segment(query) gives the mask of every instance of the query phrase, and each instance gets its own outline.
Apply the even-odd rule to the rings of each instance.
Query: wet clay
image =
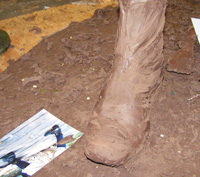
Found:
[[[163,31],[165,19],[166,0],[128,0],[124,1],[120,0],[120,19],[118,29],[117,41],[115,51],[117,59],[115,62],[113,72],[108,80],[106,85],[100,95],[92,115],[92,117],[88,125],[88,131],[86,137],[87,141],[85,149],[85,155],[93,161],[113,166],[117,166],[123,164],[128,158],[131,153],[136,153],[141,149],[142,149],[145,138],[148,134],[149,122],[150,103],[152,94],[162,81],[162,74],[163,56],[162,52],[163,48]]]

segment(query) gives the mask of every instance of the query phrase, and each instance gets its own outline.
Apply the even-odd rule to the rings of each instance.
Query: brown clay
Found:
[[[194,50],[195,42],[196,38],[194,28],[190,29],[188,34],[187,39],[184,44],[183,48],[182,48],[175,53],[173,57],[169,60],[167,67],[167,70],[170,71],[178,73],[189,74],[193,71],[194,63]]]
[[[93,112],[91,120],[88,125],[88,131],[86,136],[87,142],[85,149],[85,155],[90,159],[96,162],[108,165],[115,166],[122,164],[126,161],[130,154],[130,152],[137,152],[142,146],[148,131],[150,104],[151,95],[159,85],[162,79],[162,73],[163,56],[162,52],[163,46],[163,30],[165,19],[166,0],[128,0],[124,1],[120,0],[120,19],[118,29],[118,34],[116,48],[117,59],[115,63],[113,72],[107,82],[107,84],[101,93],[98,101]]]

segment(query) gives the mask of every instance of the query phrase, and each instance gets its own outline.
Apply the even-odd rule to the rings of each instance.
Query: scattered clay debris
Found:
[[[191,30],[190,28],[188,35],[185,37],[188,39],[184,42],[178,43],[181,49],[176,52],[174,56],[170,59],[167,66],[167,70],[170,71],[176,72],[178,73],[189,74],[193,71],[194,63],[194,54],[193,56],[194,50],[194,45],[196,40],[196,36],[193,27]]]
[[[192,98],[187,99],[187,103],[199,97],[200,97],[200,94],[197,94],[191,97]]]
[[[10,77],[11,75],[12,74],[1,73],[0,76],[0,81],[2,81]]]
[[[34,77],[24,78],[23,77],[22,85],[25,86],[29,83],[37,81],[41,82],[42,80],[42,76],[32,76]]]
[[[47,51],[51,50],[53,47],[53,42],[48,41],[48,39],[45,39],[45,42],[47,46]]]
[[[31,32],[35,32],[35,34],[40,34],[42,31],[39,27],[35,26],[30,30],[29,31]]]
[[[26,54],[21,57],[22,60],[29,60],[31,58],[32,54],[31,52],[30,52]]]
[[[37,16],[37,14],[36,14],[34,15],[33,15],[27,18],[24,18],[25,21],[29,22],[34,21]]]

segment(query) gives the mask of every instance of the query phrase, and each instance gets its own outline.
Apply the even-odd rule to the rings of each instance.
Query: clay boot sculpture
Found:
[[[120,0],[120,18],[118,30],[118,35],[116,49],[117,59],[115,63],[113,72],[108,80],[106,86],[101,93],[93,112],[92,117],[88,125],[88,131],[86,135],[87,143],[85,149],[85,155],[93,161],[113,166],[117,166],[124,163],[131,153],[136,153],[142,146],[144,140],[148,133],[149,126],[149,117],[151,96],[155,90],[160,85],[162,78],[162,74],[163,57],[162,53],[163,45],[163,30],[165,19],[166,0]]]

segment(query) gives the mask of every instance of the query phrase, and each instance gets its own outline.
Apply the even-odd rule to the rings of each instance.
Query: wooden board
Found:
[[[31,50],[42,38],[53,34],[69,26],[70,22],[80,22],[84,20],[92,17],[96,9],[104,8],[109,5],[116,6],[118,2],[114,1],[116,2],[111,2],[99,4],[93,3],[88,3],[84,2],[75,4],[69,4],[57,7],[50,8],[45,10],[34,12],[30,14],[24,15],[0,21],[0,29],[6,30],[11,39],[12,46],[0,57],[0,72],[4,71],[8,66],[7,60],[17,60],[23,55]]]

